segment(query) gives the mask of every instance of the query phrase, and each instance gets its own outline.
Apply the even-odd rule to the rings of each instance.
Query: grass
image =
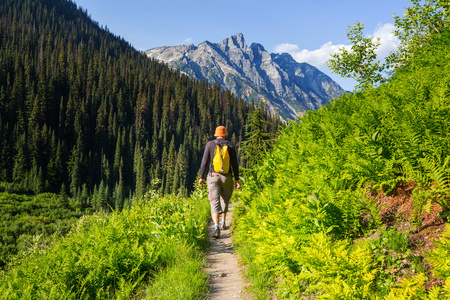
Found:
[[[209,202],[205,200],[205,194],[199,191],[189,198],[170,196],[165,197],[152,193],[147,195],[130,209],[110,214],[99,213],[82,218],[65,238],[56,238],[50,247],[46,249],[35,247],[33,251],[22,252],[6,271],[0,274],[0,293],[3,299],[128,299],[132,298],[161,299],[175,299],[174,295],[186,299],[202,299],[207,291],[207,274],[203,271],[204,261],[203,255],[208,245],[207,234],[207,221],[209,217]]]
[[[146,294],[146,299],[199,299],[206,294],[208,281],[207,274],[201,270],[205,267],[205,262],[201,256],[195,255],[192,250],[185,248],[187,257],[178,257],[179,261],[178,260],[160,272],[156,274],[152,283],[149,287]]]

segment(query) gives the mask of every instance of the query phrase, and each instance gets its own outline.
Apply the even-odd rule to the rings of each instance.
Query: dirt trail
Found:
[[[227,215],[227,225],[229,226],[227,230],[222,230],[219,240],[212,238],[214,230],[214,224],[211,219],[208,226],[211,247],[206,256],[208,265],[207,267],[207,271],[209,275],[209,284],[210,290],[207,299],[218,299],[222,300],[231,299],[250,299],[244,292],[244,281],[241,274],[237,256],[234,251],[232,243],[232,236],[231,219],[232,206],[230,203],[229,212]]]

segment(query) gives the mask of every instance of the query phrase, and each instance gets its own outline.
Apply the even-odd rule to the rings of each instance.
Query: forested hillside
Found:
[[[216,125],[226,125],[229,137],[239,148],[248,135],[247,118],[259,110],[227,92],[223,92],[220,86],[192,80],[150,59],[130,46],[127,42],[102,28],[72,1],[62,0],[1,0],[0,5],[0,260],[1,267],[18,251],[28,248],[35,234],[39,234],[43,244],[47,243],[54,232],[63,236],[78,217],[93,210],[119,210],[130,205],[133,195],[137,199],[150,189],[166,194],[187,194],[193,190],[193,184],[197,175],[205,143],[211,139]],[[277,118],[262,109],[259,117],[265,121],[263,131],[275,133],[280,123]]]
[[[93,203],[81,203],[96,208],[122,208],[124,199],[132,195],[142,195],[148,187],[161,189],[165,194],[192,191],[205,141],[212,137],[215,126],[224,124],[230,133],[229,138],[238,143],[246,138],[245,126],[247,115],[253,108],[217,86],[211,86],[206,83],[192,80],[148,58],[134,49],[125,41],[99,26],[71,1],[63,0],[4,0],[0,5],[0,182],[14,183],[13,187],[38,193],[45,191],[59,193],[63,185],[68,194],[84,202],[82,195],[100,194]],[[279,124],[275,117],[269,117],[266,112],[262,118],[271,119],[267,126],[269,131],[275,132]]]
[[[247,180],[239,201],[237,226],[235,238],[243,258],[249,266],[248,272],[257,299],[450,299],[450,289],[450,54],[449,3],[440,1],[426,1],[438,7],[435,11],[415,5],[405,16],[403,27],[415,33],[411,28],[428,24],[432,31],[408,41],[407,48],[398,57],[402,58],[392,77],[379,86],[366,88],[344,96],[316,111],[307,113],[300,121],[291,122],[277,138],[273,150],[258,164],[252,177]],[[431,18],[437,11],[440,17]]]

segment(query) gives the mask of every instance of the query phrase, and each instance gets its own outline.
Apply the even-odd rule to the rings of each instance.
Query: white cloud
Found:
[[[291,44],[287,43],[283,43],[281,44],[276,46],[274,50],[274,52],[279,53],[291,53],[299,51],[299,49],[298,45]]]
[[[380,38],[380,45],[377,49],[377,54],[380,58],[384,58],[392,52],[398,48],[399,43],[399,39],[395,36],[393,32],[395,28],[394,24],[388,23],[384,24],[379,24],[374,33],[374,38]]]
[[[185,45],[191,44],[192,42],[192,38],[188,38],[184,40],[183,43]]]
[[[350,49],[352,45],[343,45],[345,44],[334,45],[331,41],[322,45],[319,49],[313,50],[301,49],[298,45],[286,43],[281,44],[276,46],[274,50],[275,53],[289,53],[298,62],[306,62],[320,69],[325,69],[325,62],[331,58],[330,55],[338,52],[342,48]],[[389,23],[384,24],[379,24],[375,31],[371,36],[375,38],[379,37],[381,43],[377,50],[378,57],[382,59],[397,48],[398,40],[392,32],[394,29],[394,25]]]
[[[348,48],[351,46],[343,45],[333,45],[332,42],[324,43],[319,49],[314,50],[300,49],[297,45],[289,44],[280,44],[275,47],[274,52],[281,53],[288,53],[298,62],[306,62],[316,67],[321,68],[325,66],[325,62],[330,58],[330,54],[337,53],[342,47]]]

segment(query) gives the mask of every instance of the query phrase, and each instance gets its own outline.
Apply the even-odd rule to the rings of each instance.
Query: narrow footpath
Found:
[[[230,204],[226,222],[228,229],[222,230],[219,239],[215,239],[212,237],[214,230],[214,224],[212,220],[210,220],[208,227],[210,242],[210,251],[206,254],[207,262],[207,271],[209,275],[209,284],[210,290],[207,299],[218,299],[222,300],[233,299],[250,299],[244,292],[244,281],[241,274],[237,254],[235,254],[232,242],[232,227],[230,226],[232,223],[232,204]]]

